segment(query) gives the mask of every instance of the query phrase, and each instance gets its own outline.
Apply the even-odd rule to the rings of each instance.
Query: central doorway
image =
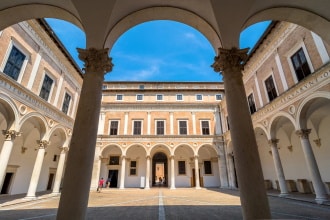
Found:
[[[152,186],[165,187],[169,186],[168,185],[168,160],[166,154],[162,153],[163,152],[159,152],[155,154],[152,159]]]

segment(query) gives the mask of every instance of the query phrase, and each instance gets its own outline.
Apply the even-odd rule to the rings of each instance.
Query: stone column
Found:
[[[151,158],[149,154],[146,158],[146,180],[145,189],[150,189],[150,162]]]
[[[238,182],[240,190],[240,195],[244,219],[267,219],[271,218],[270,210],[266,193],[259,155],[251,118],[246,97],[242,76],[243,63],[247,58],[248,49],[240,50],[236,48],[228,49],[219,48],[218,54],[213,65],[212,66],[216,72],[221,72],[223,76],[227,105],[230,129],[230,133],[232,138],[234,156],[237,170]]]
[[[200,185],[200,181],[199,168],[198,160],[198,156],[196,156],[198,155],[194,156],[195,172],[195,188],[197,189],[201,189]]]
[[[279,154],[277,146],[277,144],[279,140],[277,139],[272,139],[268,141],[271,147],[273,159],[274,160],[275,168],[278,180],[280,187],[281,192],[279,196],[282,197],[284,197],[288,195],[288,191],[285,179],[285,177]]]
[[[2,187],[3,183],[6,173],[6,171],[13,146],[14,141],[16,137],[21,135],[21,133],[14,130],[2,130],[2,132],[5,137],[5,139],[1,150],[0,159],[0,190]]]
[[[316,197],[315,201],[319,204],[321,204],[327,201],[327,193],[319,171],[317,163],[309,140],[309,135],[311,131],[311,129],[302,129],[295,132],[297,133],[295,134],[299,135],[304,154],[308,169],[311,176],[312,181],[316,196]]]
[[[219,150],[218,161],[219,170],[220,184],[220,188],[229,188],[228,177],[227,170],[227,166],[226,162],[224,146],[221,144],[218,145]]]
[[[57,168],[55,178],[53,190],[52,194],[58,195],[59,193],[60,195],[60,187],[63,174],[65,159],[66,154],[68,150],[68,147],[60,147],[61,151],[61,152]]]
[[[42,166],[43,161],[45,154],[45,150],[47,146],[48,144],[49,146],[49,141],[45,140],[39,140],[37,141],[38,145],[38,150],[37,155],[32,173],[28,190],[27,194],[25,198],[26,199],[35,199],[36,197],[36,191],[38,184]]]
[[[102,87],[104,79],[104,74],[112,70],[112,65],[111,60],[108,56],[108,49],[102,49],[98,50],[94,48],[88,49],[78,49],[79,54],[79,58],[85,62],[85,71],[82,89],[73,130],[64,178],[63,185],[57,216],[57,220],[68,219],[85,219],[88,202],[91,179],[97,134],[98,122],[101,104],[102,92]],[[79,179],[79,184],[76,183]]]
[[[170,160],[171,176],[171,182],[170,189],[174,189],[176,188],[175,185],[175,169],[174,165],[175,167],[174,155],[172,155],[171,157],[170,155]]]
[[[124,188],[125,178],[126,162],[126,156],[122,156],[121,159],[121,166],[120,181],[120,185],[119,189],[124,189],[125,187]]]
[[[230,184],[229,182],[230,188],[237,189],[236,177],[235,172],[235,167],[234,162],[233,153],[229,153],[228,156],[228,164],[230,172],[229,174],[230,180]]]

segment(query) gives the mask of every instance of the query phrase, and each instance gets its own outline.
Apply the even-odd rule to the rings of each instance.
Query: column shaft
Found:
[[[71,140],[70,149],[68,156],[67,164],[64,176],[63,186],[57,216],[57,220],[68,219],[85,219],[88,202],[95,151],[99,116],[101,104],[102,92],[102,86],[104,78],[104,73],[109,72],[112,68],[111,60],[108,56],[108,49],[97,50],[93,48],[86,50],[79,49],[79,58],[85,62],[85,71],[83,84],[79,103]],[[79,179],[79,184],[76,183]]]
[[[281,192],[279,196],[282,197],[284,197],[288,195],[288,191],[285,179],[285,177],[283,169],[281,162],[280,157],[277,146],[278,140],[276,139],[272,139],[274,140],[269,140],[269,142],[271,146],[272,154],[275,166],[275,169],[280,187]]]
[[[125,178],[126,162],[126,157],[124,156],[122,156],[121,165],[120,181],[120,187],[118,188],[123,189],[125,188],[124,182],[125,184]]]
[[[175,165],[174,156],[171,156],[170,159],[171,168],[170,166],[171,170],[171,184],[170,189],[174,189],[176,188],[175,185],[175,167],[174,167]]]
[[[197,189],[201,189],[200,185],[200,181],[199,168],[198,160],[198,156],[196,156],[194,157],[195,171],[195,188]]]
[[[219,48],[219,54],[215,59],[215,63],[212,65],[217,73],[221,71],[224,78],[224,85],[226,93],[226,97],[230,130],[233,146],[233,150],[235,158],[240,195],[244,219],[266,219],[271,217],[266,191],[264,186],[264,182],[258,150],[253,128],[251,117],[249,110],[241,72],[243,67],[242,63],[247,57],[247,49],[241,50],[234,48],[228,50]]]
[[[147,156],[146,159],[146,178],[145,182],[146,181],[145,185],[145,189],[150,189],[150,158],[151,160],[150,156]]]
[[[229,188],[228,177],[227,170],[227,166],[224,151],[222,146],[219,147],[223,150],[222,151],[218,157],[219,174],[220,178],[220,188]]]
[[[63,150],[61,152],[60,159],[58,160],[58,164],[57,166],[55,178],[53,190],[53,194],[59,194],[60,192],[61,181],[62,179],[64,167],[65,157],[67,150],[67,148],[63,148]]]
[[[311,131],[311,129],[303,129],[301,130],[296,132],[300,137],[301,143],[303,150],[308,169],[309,173],[310,173],[313,185],[315,191],[316,197],[315,201],[319,204],[321,204],[327,201],[327,193],[319,171],[317,163],[310,143],[309,138],[309,134]]]

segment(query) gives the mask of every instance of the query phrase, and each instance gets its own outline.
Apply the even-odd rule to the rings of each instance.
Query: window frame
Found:
[[[166,135],[166,121],[163,119],[156,119],[155,122],[155,135]],[[158,126],[157,122],[163,122],[163,134],[158,134]]]
[[[164,101],[164,95],[162,94],[156,94],[156,101]],[[161,99],[158,99],[158,97],[161,97]]]
[[[223,99],[223,95],[221,94],[215,94],[215,100],[217,101],[221,101]],[[220,96],[220,98],[219,99],[216,97]]]
[[[50,102],[53,92],[56,82],[55,77],[50,73],[48,71],[44,71],[44,72],[41,82],[40,81],[39,91],[38,93],[40,98],[48,102]],[[52,78],[53,82],[51,86],[51,88],[49,92],[48,98],[47,100],[41,97],[40,94],[41,91],[44,83],[44,81],[46,77],[47,75],[51,80]]]
[[[132,135],[143,135],[143,120],[135,119],[136,120],[132,120]],[[140,130],[140,134],[136,134],[134,133],[135,131],[135,127],[134,126],[135,122],[140,122],[141,124]]]
[[[252,91],[247,97],[248,107],[249,105],[249,110],[251,115],[257,111],[257,108],[254,96],[254,94]],[[254,105],[254,110],[253,108],[254,111],[252,113],[252,109],[251,109],[253,106],[250,106],[250,100],[249,97],[252,96],[252,101]]]
[[[119,135],[120,121],[121,120],[115,119],[110,119],[109,122],[109,135],[111,136],[115,136]],[[117,128],[117,133],[115,134],[111,134],[111,123],[113,122],[117,122],[117,127],[116,130]]]
[[[179,119],[178,122],[178,135],[189,135],[188,122],[188,120],[183,119]],[[185,122],[186,124],[186,134],[181,134],[181,131],[180,122]]]
[[[203,101],[203,94],[196,94],[195,97],[196,101]],[[198,99],[198,97],[201,97],[201,99]]]
[[[22,64],[18,77],[16,81],[19,83],[22,83],[22,79],[25,72],[26,67],[29,59],[30,59],[31,55],[31,53],[29,53],[27,49],[26,49],[17,41],[13,38],[12,38],[9,44],[1,66],[1,72],[2,72],[6,75],[12,79],[10,76],[4,73],[4,70],[9,58],[9,56],[11,52],[13,47],[16,47],[19,51],[25,55],[25,58]]]
[[[201,135],[211,135],[210,120],[202,119],[200,121],[200,125]],[[204,134],[203,131],[203,122],[207,122],[208,124],[208,134]]]
[[[187,174],[187,170],[186,161],[184,160],[180,160],[176,161],[178,162],[178,170],[177,175],[180,176],[186,176]],[[180,169],[180,161],[182,163],[183,161],[184,167],[184,173],[179,172],[183,170]]]
[[[183,94],[176,94],[176,101],[184,101],[184,98]],[[178,96],[181,96],[182,99],[178,99]]]
[[[124,97],[124,95],[122,94],[116,94],[116,101],[123,101]],[[117,99],[120,97],[121,97],[121,99]]]
[[[276,83],[273,73],[271,73],[267,75],[263,80],[263,85],[267,100],[269,101],[267,102],[270,102],[277,98],[278,96],[279,98],[279,94]],[[267,81],[271,76],[272,78],[272,79],[276,93],[276,97],[271,100],[270,99],[269,95],[268,94],[266,83],[266,79]]]
[[[138,176],[138,161],[136,160],[130,160],[129,163],[130,167],[129,165],[129,176]],[[135,167],[132,166],[132,163],[135,162]],[[135,170],[135,174],[132,174],[131,171],[132,171]]]
[[[212,176],[213,175],[212,160],[203,160],[203,166],[204,170],[202,171],[204,171],[204,175],[208,176]],[[206,168],[205,163],[208,162],[210,163],[210,171],[212,172],[208,173],[205,171],[207,171]]]
[[[144,95],[142,94],[136,94],[136,101],[143,101],[144,99]],[[139,96],[141,96],[141,99],[138,99]]]
[[[61,111],[67,115],[70,115],[71,111],[72,101],[73,103],[73,97],[71,93],[66,90],[65,90],[62,102],[62,106]],[[66,95],[70,96],[70,100],[67,108],[67,112],[65,113],[63,110],[64,102],[66,101],[65,97],[66,99]]]

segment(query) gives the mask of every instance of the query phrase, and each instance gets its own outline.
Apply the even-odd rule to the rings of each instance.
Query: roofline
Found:
[[[77,63],[75,61],[71,55],[61,41],[57,36],[53,30],[49,25],[46,20],[42,18],[43,19],[36,19],[37,21],[44,29],[53,40],[54,42],[62,52],[69,61],[74,67],[82,78],[83,78],[83,73],[81,69]]]
[[[217,82],[203,82],[191,81],[193,82],[185,81],[104,81],[103,84],[113,83],[114,84],[124,83],[131,84],[142,84],[140,83],[149,84],[183,84],[221,84],[225,83],[221,81]]]

